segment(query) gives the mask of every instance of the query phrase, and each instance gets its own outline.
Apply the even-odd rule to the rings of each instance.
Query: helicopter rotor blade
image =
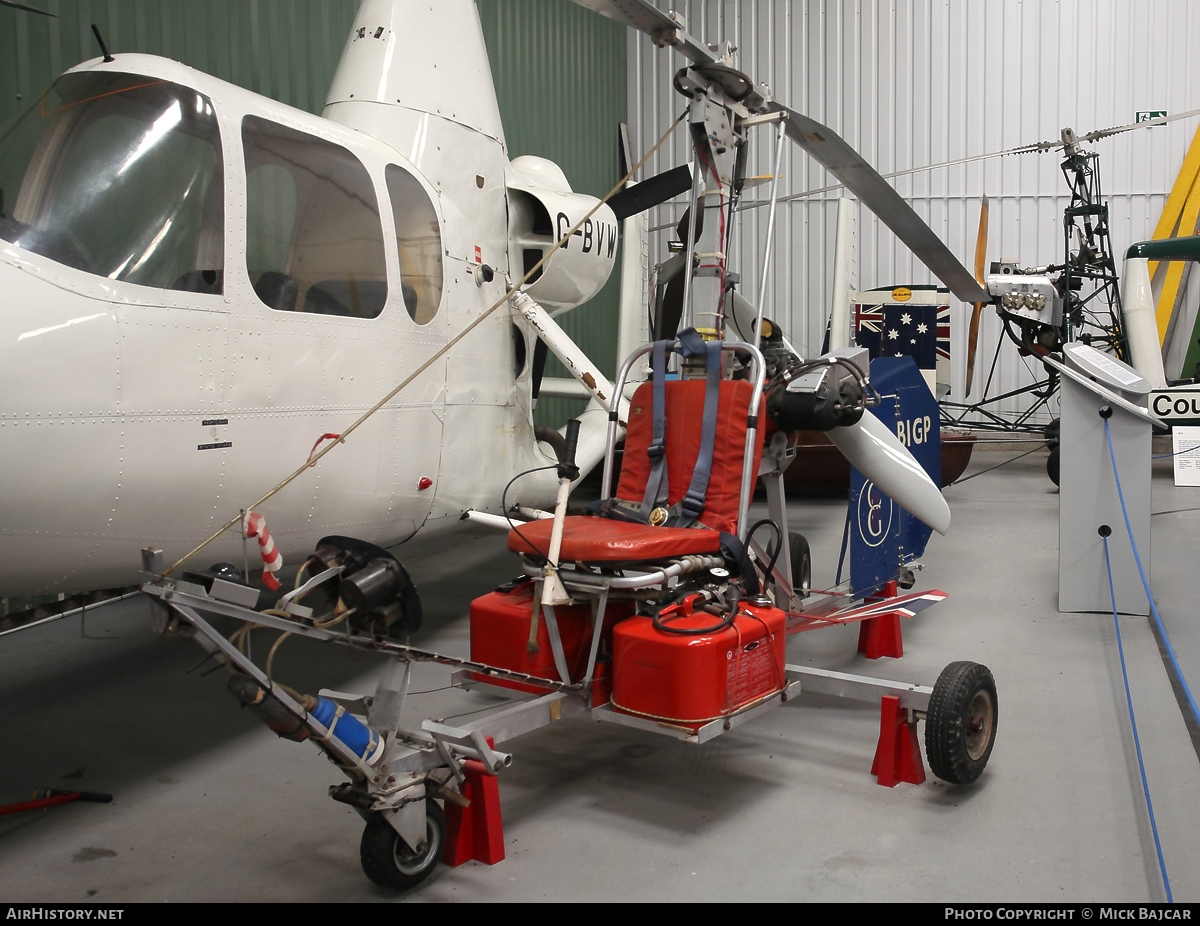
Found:
[[[969,331],[965,386],[964,395],[969,395],[971,389],[977,348],[980,320],[984,303],[976,302],[973,307]],[[978,283],[984,286],[984,275],[988,227],[989,207],[986,194],[982,200],[975,258],[975,276]]]
[[[831,173],[873,211],[957,298],[966,303],[991,302],[991,297],[976,281],[971,274],[895,189],[848,144],[829,128],[777,102],[767,103],[768,110],[785,114],[787,135]]]

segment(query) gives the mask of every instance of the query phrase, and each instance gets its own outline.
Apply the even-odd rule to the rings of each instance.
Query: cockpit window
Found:
[[[242,132],[247,176],[247,269],[258,299],[272,309],[367,318],[377,317],[383,309],[388,295],[386,265],[378,204],[371,179],[363,165],[347,149],[323,139],[253,116],[244,118]]]
[[[424,325],[433,319],[439,307],[443,283],[442,270],[442,247],[437,216],[433,205],[427,194],[415,177],[396,165],[387,165],[385,177],[393,209],[404,299],[409,314],[417,324]]]
[[[220,137],[211,100],[187,87],[143,76],[108,72],[64,74],[0,135],[0,238],[64,264],[107,278],[161,288],[216,294],[223,292],[223,175]]]

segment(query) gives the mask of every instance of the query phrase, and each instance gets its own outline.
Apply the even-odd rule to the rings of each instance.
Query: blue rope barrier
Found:
[[[1107,535],[1102,535],[1112,609],[1129,715],[1133,734],[1145,799],[1150,820],[1161,873],[1168,903],[1174,903],[1165,864],[1148,785],[1129,685],[1128,674],[1124,655],[1122,638],[1116,606]]]
[[[1166,454],[1154,455],[1151,458],[1152,460],[1168,458],[1175,456],[1200,450],[1200,443],[1198,445],[1181,450]]]
[[[1169,658],[1186,698],[1195,722],[1200,725],[1200,710],[1183,674],[1174,650],[1156,607],[1132,532],[1114,455],[1109,421],[1105,419],[1106,436],[1110,453],[1110,457],[1125,524],[1141,580],[1157,630],[1165,645]]]

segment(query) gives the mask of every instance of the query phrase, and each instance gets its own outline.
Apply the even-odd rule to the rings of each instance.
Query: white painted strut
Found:
[[[524,292],[518,292],[511,298],[511,304],[533,327],[537,334],[571,374],[602,406],[607,408],[614,390],[613,384],[571,339],[540,305]],[[619,415],[622,421],[627,421],[629,402],[623,396],[620,401]]]

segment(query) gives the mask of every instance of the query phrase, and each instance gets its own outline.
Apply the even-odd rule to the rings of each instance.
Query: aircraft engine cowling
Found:
[[[510,163],[507,181],[510,252],[513,275],[523,275],[554,248],[555,243],[600,202],[596,197],[573,192],[561,170],[549,160],[523,155]],[[571,309],[592,298],[606,282],[615,266],[619,229],[614,213],[607,205],[601,205],[562,247],[557,250],[523,288],[532,298],[555,314]]]

